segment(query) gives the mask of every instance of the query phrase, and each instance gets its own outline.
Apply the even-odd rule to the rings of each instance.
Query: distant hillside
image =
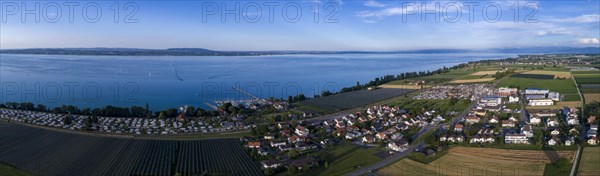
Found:
[[[158,49],[121,48],[42,48],[20,49],[6,49],[0,50],[0,54],[32,54],[55,55],[86,55],[131,56],[244,56],[267,55],[300,54],[392,54],[415,53],[505,53],[528,54],[600,54],[600,47],[594,47],[579,48],[573,47],[531,47],[529,48],[499,48],[478,50],[456,49],[433,49],[417,50],[395,51],[218,51],[201,48],[180,48]]]

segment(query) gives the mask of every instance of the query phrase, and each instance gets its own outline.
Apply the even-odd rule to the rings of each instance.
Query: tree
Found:
[[[326,161],[325,160],[324,167],[326,168],[330,167],[329,166],[328,162]]]
[[[274,175],[275,173],[273,170],[273,169],[268,168],[264,170],[263,173],[263,174],[267,176]]]
[[[291,149],[288,153],[288,157],[292,158],[293,159],[299,156],[299,152],[295,149]]]
[[[165,116],[165,112],[160,112],[159,117],[158,115],[158,119],[163,119]]]
[[[298,168],[294,166],[289,166],[288,168],[288,172],[292,173],[290,174],[294,174],[298,173]]]

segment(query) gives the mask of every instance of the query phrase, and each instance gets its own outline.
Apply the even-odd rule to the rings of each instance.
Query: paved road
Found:
[[[377,163],[361,168],[350,173],[344,174],[347,176],[359,176],[364,174],[371,173],[370,172],[385,166],[389,164],[391,164],[404,157],[411,153],[417,148],[423,147],[424,143],[422,142],[417,145],[414,145],[408,148],[406,151],[392,155]]]

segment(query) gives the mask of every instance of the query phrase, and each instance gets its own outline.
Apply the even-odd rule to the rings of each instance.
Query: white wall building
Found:
[[[550,106],[554,104],[554,101],[551,99],[530,99],[528,105],[531,106]]]

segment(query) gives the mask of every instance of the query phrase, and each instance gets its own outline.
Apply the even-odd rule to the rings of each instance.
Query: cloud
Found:
[[[582,38],[578,40],[579,44],[600,44],[600,40],[597,38]]]
[[[377,7],[381,8],[386,6],[387,5],[378,2],[374,0],[365,0],[365,1],[364,5],[368,7]]]
[[[600,22],[600,15],[598,14],[585,14],[580,16],[568,18],[550,18],[547,20],[553,22],[566,23],[596,23]]]

